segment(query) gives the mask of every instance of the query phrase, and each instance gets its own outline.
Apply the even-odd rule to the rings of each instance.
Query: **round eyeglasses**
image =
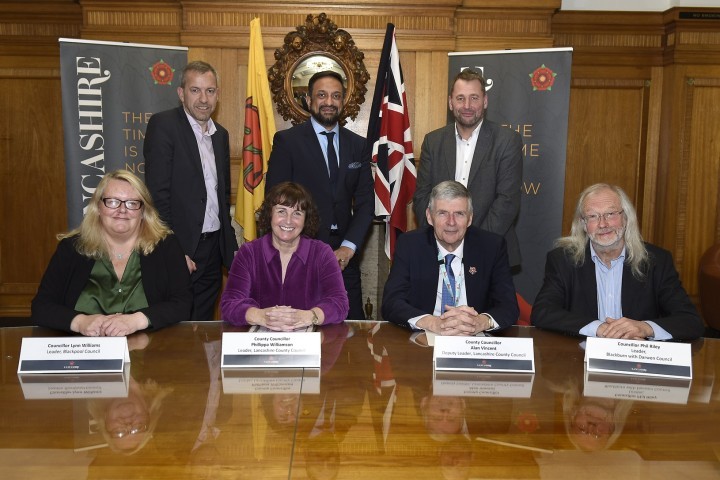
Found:
[[[124,204],[126,209],[131,210],[139,210],[143,205],[143,200],[121,200],[114,198],[102,198],[102,202],[106,207],[111,209],[115,209],[119,208],[121,204]]]

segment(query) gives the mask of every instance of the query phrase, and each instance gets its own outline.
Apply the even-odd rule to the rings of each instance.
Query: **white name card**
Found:
[[[441,336],[436,336],[433,355],[435,370],[442,370],[535,373],[534,363],[533,339],[528,338],[470,337]]]
[[[433,382],[433,394],[444,396],[475,397],[502,398],[530,398],[535,375],[531,373],[499,373],[435,371]]]
[[[320,394],[320,369],[297,369],[293,368],[273,369],[234,369],[222,369],[223,393],[229,394]]]
[[[599,372],[654,376],[676,378],[692,378],[691,348],[689,344],[683,343],[630,340],[589,337],[587,340],[585,358],[588,372]]]
[[[130,362],[126,337],[30,337],[22,339],[19,364],[17,373],[92,373],[123,372],[124,364]]]
[[[287,333],[279,332],[224,332],[222,339],[222,368],[261,368],[265,367],[274,368],[284,367],[303,368],[320,368],[321,350],[321,337],[319,332],[291,332]]]
[[[604,373],[596,373],[586,372],[583,394],[587,397],[597,397],[614,399],[676,404],[686,404],[688,401],[691,383],[690,379],[652,377]]]

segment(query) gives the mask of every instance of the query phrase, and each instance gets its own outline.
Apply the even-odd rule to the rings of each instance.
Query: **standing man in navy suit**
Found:
[[[504,328],[517,323],[519,311],[504,238],[499,235],[481,230],[472,226],[473,208],[471,195],[463,185],[455,181],[444,181],[432,188],[425,216],[430,227],[406,233],[398,238],[393,263],[384,289],[382,311],[384,319],[409,328],[426,330],[442,335],[475,335],[481,332]]]
[[[183,248],[192,283],[194,302],[190,320],[214,320],[214,307],[222,282],[222,265],[230,268],[237,245],[235,234],[230,218],[230,168],[228,131],[211,119],[219,98],[218,78],[215,69],[205,61],[190,62],[184,69],[177,92],[182,106],[154,114],[148,122],[144,144],[145,180],[162,219],[172,228]]]
[[[359,262],[359,253],[371,223],[374,211],[373,182],[370,167],[370,159],[363,156],[365,139],[338,124],[346,93],[340,74],[332,71],[323,71],[314,74],[309,81],[307,98],[312,118],[303,123],[275,134],[266,177],[266,192],[282,181],[292,181],[303,185],[311,194],[319,210],[321,224],[316,238],[332,246],[341,269],[350,304],[348,319],[364,319]]]

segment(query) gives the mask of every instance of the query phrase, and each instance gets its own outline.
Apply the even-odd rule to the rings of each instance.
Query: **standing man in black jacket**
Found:
[[[211,119],[219,98],[218,76],[214,68],[206,62],[196,61],[188,64],[182,72],[181,83],[177,90],[182,106],[155,114],[148,123],[144,144],[145,180],[161,217],[172,229],[181,243],[191,275],[194,302],[190,320],[212,320],[215,303],[221,287],[223,265],[230,269],[237,243],[230,219],[230,168],[228,131]]]

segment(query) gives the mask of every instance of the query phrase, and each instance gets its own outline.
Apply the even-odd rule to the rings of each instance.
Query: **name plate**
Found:
[[[444,396],[503,398],[530,398],[535,375],[531,373],[497,373],[471,372],[435,371],[433,381],[433,394]]]
[[[33,399],[79,399],[102,398],[126,398],[128,394],[129,382],[129,363],[124,373],[95,373],[73,374],[19,374],[18,377],[26,400]]]
[[[222,339],[222,368],[259,368],[266,367],[277,368],[282,367],[305,368],[320,368],[321,350],[321,337],[319,332],[266,332],[262,333],[252,332],[224,332]]]
[[[19,363],[17,373],[90,373],[123,372],[124,364],[130,362],[126,337],[30,337],[22,339]]]
[[[636,376],[606,373],[594,373],[586,372],[583,392],[584,396],[615,399],[676,404],[684,404],[688,402],[691,384],[691,379],[651,377],[645,376]]]
[[[692,378],[692,372],[691,349],[689,344],[685,343],[662,342],[630,340],[589,337],[587,340],[585,357],[588,372],[599,372],[654,376],[676,378]]]
[[[248,369],[222,369],[223,393],[229,394],[320,394],[320,369],[296,369],[292,368],[276,369]]]
[[[533,340],[529,338],[468,337],[444,336],[436,336],[433,355],[435,370],[510,372],[535,373],[534,362]]]

